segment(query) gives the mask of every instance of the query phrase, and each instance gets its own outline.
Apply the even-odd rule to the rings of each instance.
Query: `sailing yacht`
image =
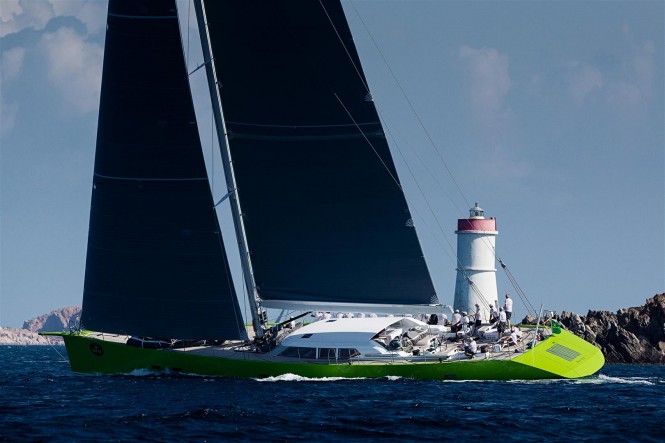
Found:
[[[175,1],[109,1],[82,311],[79,328],[62,333],[73,372],[110,374],[146,370],[237,377],[261,377],[294,374],[306,377],[374,377],[399,376],[420,379],[524,379],[585,377],[596,373],[605,363],[599,349],[555,325],[526,329],[519,343],[502,343],[494,327],[485,323],[472,334],[405,314],[440,312],[443,306],[435,291],[391,154],[340,1],[194,1],[231,212],[252,326],[247,328],[242,315],[204,161],[181,38]],[[297,310],[303,314],[281,323],[269,325],[266,312],[269,308]],[[373,316],[337,318],[325,312],[374,312]]]

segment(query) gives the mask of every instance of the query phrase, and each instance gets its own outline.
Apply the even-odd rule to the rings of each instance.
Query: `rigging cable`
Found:
[[[381,50],[358,11],[352,0],[350,3],[363,26],[366,32],[405,99],[436,154],[439,159],[444,166],[448,174],[467,206],[470,207],[469,201],[462,191],[458,183],[437,147],[419,115]],[[390,129],[390,125],[387,125],[388,131],[398,151],[425,201],[448,245],[451,250],[453,249],[451,244],[419,183],[408,164],[393,135]],[[484,237],[484,244],[488,247],[495,258],[501,265],[508,278],[529,311],[535,310],[514,277],[505,264],[496,254],[495,250]],[[321,0],[318,1],[325,12],[336,34],[355,70],[367,92],[368,96],[373,97],[358,68],[355,63]],[[472,289],[484,303],[489,304],[478,288],[473,283],[468,274],[464,271],[460,261],[453,251],[453,254],[460,270]],[[425,165],[425,169],[433,176],[439,187],[444,189],[444,192],[456,208],[457,206],[452,200],[436,177],[416,153],[418,160]],[[340,102],[349,116],[353,119],[346,108],[336,94],[337,98]],[[389,172],[402,191],[402,187],[390,171]],[[385,115],[379,114],[381,120],[386,120]]]
[[[456,187],[460,195],[467,205],[467,207],[470,207],[469,203],[451,171],[430,135],[420,117],[395,74],[388,63],[387,60],[377,44],[362,18],[355,7],[354,3],[351,1],[352,6],[362,24],[376,49],[384,62],[392,77],[395,81],[407,103],[408,103],[411,110],[418,121],[432,147],[445,168]]]
[[[437,224],[440,232],[442,233],[450,249],[460,271],[470,285],[472,289],[485,304],[489,304],[480,290],[472,282],[455,253],[451,243],[442,226],[423,190],[410,167],[390,130],[390,126],[386,126],[391,137],[406,166],[421,194]],[[335,92],[333,92],[336,98],[342,107],[361,134],[367,143],[371,148],[402,193],[404,193],[403,187],[387,166],[355,119],[339,97]],[[324,11],[347,55],[362,83],[366,90],[369,97],[371,97],[371,93],[360,72],[343,41],[322,2],[319,0],[319,2]],[[450,171],[438,152],[437,151],[449,174],[455,183],[462,197],[466,200]],[[405,92],[393,74],[393,77],[400,87],[402,94],[406,97]],[[410,205],[416,213],[420,216],[423,221],[425,220],[413,205]],[[392,71],[388,65],[385,57],[381,54],[386,65],[392,74]],[[429,134],[427,134],[430,142],[436,148]],[[410,101],[409,102],[413,113],[417,115]],[[427,132],[418,116],[421,127]],[[432,236],[438,241],[438,237]],[[426,227],[429,228],[425,222]],[[370,32],[365,28],[368,33]],[[380,114],[380,119],[382,118]]]

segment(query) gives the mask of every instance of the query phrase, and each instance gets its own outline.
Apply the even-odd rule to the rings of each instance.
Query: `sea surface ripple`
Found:
[[[401,378],[312,380],[290,375],[260,380],[157,374],[142,371],[120,376],[75,375],[70,371],[64,347],[30,346],[0,346],[0,441],[94,442],[249,441],[281,442],[302,441],[350,442],[361,441],[417,442],[439,441],[466,442],[481,438],[493,442],[536,440],[549,443],[574,441],[597,442],[665,442],[665,366],[606,366],[595,377],[579,380],[488,382],[419,381]]]

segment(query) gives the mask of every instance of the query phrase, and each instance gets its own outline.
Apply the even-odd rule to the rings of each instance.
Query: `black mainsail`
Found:
[[[438,302],[378,115],[370,94],[341,4],[338,0],[308,1],[204,1],[204,7],[217,82],[228,142],[257,293],[266,306],[304,306],[334,304],[428,305]]]
[[[246,335],[227,261],[207,176],[189,85],[174,1],[122,1],[110,0],[109,4],[93,187],[81,325],[89,330],[163,338],[196,339],[237,339]]]

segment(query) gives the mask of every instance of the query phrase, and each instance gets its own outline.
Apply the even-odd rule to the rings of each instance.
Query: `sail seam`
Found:
[[[343,124],[321,125],[281,125],[259,124],[237,122],[227,121],[226,124],[261,127],[282,128],[290,128],[294,129],[303,128],[319,128],[342,127],[350,127],[354,128],[358,126],[376,125],[380,124],[380,121],[363,123],[351,124]]]
[[[228,138],[243,139],[258,140],[301,141],[328,140],[366,139],[368,137],[384,137],[384,133],[380,131],[376,131],[376,132],[356,134],[324,135],[319,136],[309,135],[299,135],[281,136],[273,135],[267,136],[249,134],[245,133],[228,132]]]
[[[177,18],[177,15],[163,16],[146,16],[130,15],[114,13],[109,12],[108,15],[114,17],[122,18],[137,19],[173,19]]]
[[[207,181],[207,177],[199,178],[201,177],[187,178],[163,178],[141,177],[127,177],[111,176],[95,173],[94,175],[101,178],[114,180],[135,181]]]

